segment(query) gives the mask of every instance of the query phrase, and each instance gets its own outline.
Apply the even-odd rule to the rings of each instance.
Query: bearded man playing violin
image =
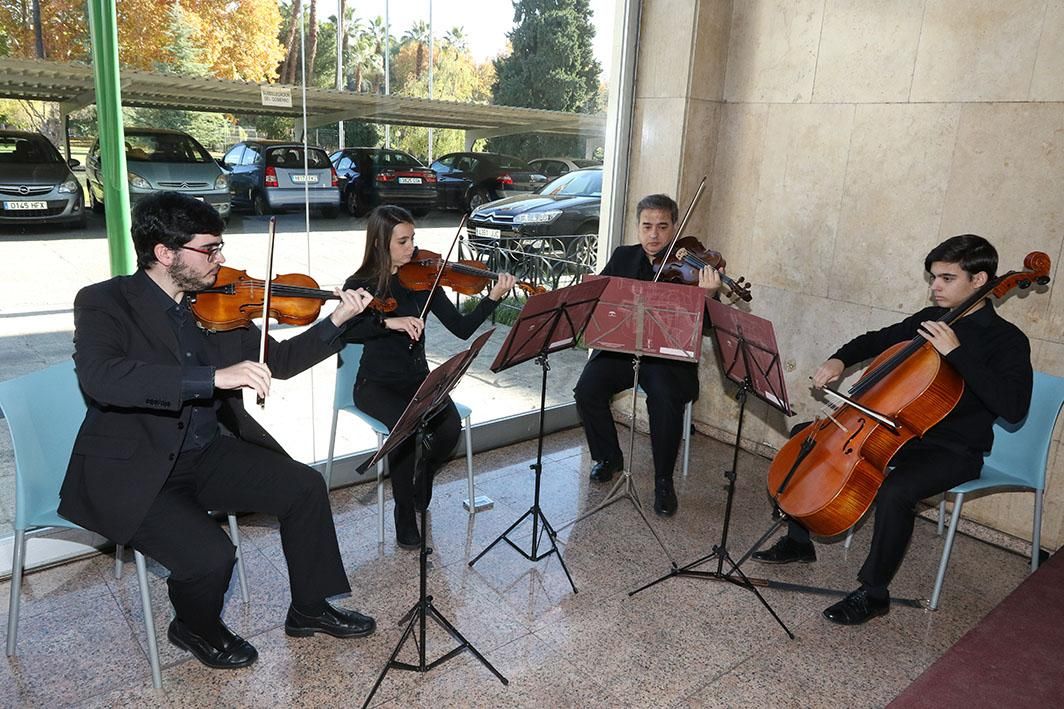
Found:
[[[856,337],[833,354],[812,375],[813,386],[818,389],[838,380],[847,368],[875,357],[891,346],[918,337],[924,338],[963,379],[963,393],[957,405],[920,438],[913,438],[894,455],[877,496],[871,548],[857,578],[862,586],[823,612],[830,621],[848,625],[859,624],[889,612],[890,602],[888,587],[902,561],[913,531],[916,503],[979,476],[985,452],[992,448],[992,424],[998,416],[1013,424],[1024,419],[1030,403],[1033,380],[1029,341],[1022,331],[999,316],[990,301],[983,298],[951,325],[938,321],[946,312],[963,304],[996,276],[998,253],[986,239],[971,234],[951,237],[930,251],[924,261],[934,304],[894,325]],[[816,561],[816,554],[807,529],[789,519],[788,533],[767,550],[754,553],[754,560],[775,564]],[[792,436],[802,429],[803,425],[792,430]]]
[[[643,357],[639,372],[639,385],[646,392],[650,434],[655,473],[655,511],[662,516],[674,515],[678,505],[673,484],[673,472],[683,431],[685,405],[698,397],[697,363],[682,362],[660,358]],[[624,467],[623,456],[610,407],[611,398],[616,394],[631,388],[633,383],[633,356],[596,350],[591,355],[574,390],[577,411],[583,423],[593,464],[589,478],[595,482],[607,482]],[[655,194],[644,197],[637,206],[639,244],[618,246],[601,272],[602,276],[616,276],[646,281],[655,280],[654,259],[665,251],[676,234],[678,214],[677,203],[667,195]],[[715,295],[721,286],[720,274],[709,265],[698,271],[698,286]]]
[[[303,333],[283,342],[271,341],[266,364],[258,362],[259,334],[257,328],[210,333],[198,327],[189,308],[189,292],[212,286],[223,262],[222,219],[212,207],[188,196],[163,192],[139,201],[132,215],[132,234],[139,270],[81,289],[74,302],[74,358],[77,376],[89,408],[74,446],[57,511],[65,517],[120,544],[130,545],[169,569],[168,588],[175,615],[168,632],[169,640],[210,667],[226,669],[248,666],[258,657],[255,647],[228,629],[220,618],[235,559],[235,546],[207,511],[256,511],[278,516],[280,539],[290,574],[291,602],[285,623],[286,634],[298,637],[322,632],[338,637],[365,636],[375,631],[373,618],[328,604],[326,598],[350,592],[335,533],[327,490],[320,473],[290,458],[279,445],[244,409],[240,389],[250,389],[265,397],[273,377],[289,378],[340,350],[344,340],[375,324],[360,315],[371,296],[363,291],[337,291],[340,302],[331,315]]]

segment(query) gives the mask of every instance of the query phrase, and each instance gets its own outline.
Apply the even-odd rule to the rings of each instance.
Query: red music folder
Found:
[[[646,281],[610,276],[584,334],[586,344],[594,349],[697,362],[701,358],[704,290],[689,285]],[[588,275],[585,280],[604,278]]]

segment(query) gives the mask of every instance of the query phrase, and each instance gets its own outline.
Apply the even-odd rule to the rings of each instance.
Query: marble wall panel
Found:
[[[713,248],[726,255],[729,273],[735,276],[747,274],[753,262],[761,256],[750,237],[754,230],[769,111],[767,104],[726,104],[722,106],[715,161],[711,173],[712,187],[709,204],[707,236]]]
[[[910,99],[915,102],[1018,101],[1026,100],[1030,89],[1047,0],[927,0]]]
[[[691,69],[690,98],[721,102],[723,96],[733,4],[730,0],[699,0],[695,28],[695,40],[690,61]]]
[[[936,245],[957,132],[960,107],[956,104],[873,104],[857,106],[828,294],[832,299],[849,300],[910,313],[928,305],[928,293],[923,276],[923,255]]]
[[[692,45],[697,6],[692,0],[657,0],[642,3],[638,57],[638,81],[635,89],[637,98],[657,97],[681,97],[687,95],[692,67]]]
[[[729,38],[727,71],[724,93],[727,102],[764,102],[805,103],[811,99],[823,13],[824,0],[748,0],[735,4]]]
[[[722,104],[700,100],[691,100],[687,103],[681,162],[680,180],[677,193],[672,195],[678,201],[681,218],[692,200],[703,177],[707,179],[705,189],[687,225],[684,235],[695,235],[705,246],[708,224],[709,206],[712,200],[713,183],[711,175],[715,160],[722,108]]]
[[[908,99],[915,63],[923,16],[923,3],[910,0],[828,0],[825,7],[823,29],[820,40],[813,93],[813,102],[903,102]]]
[[[814,295],[826,295],[838,220],[855,107],[843,104],[787,105],[775,104],[770,108],[757,195],[758,202],[754,228],[749,237],[758,260],[750,264],[748,280]]]
[[[630,149],[630,171],[626,194],[626,231],[622,243],[636,243],[638,239],[635,230],[635,207],[641,197],[647,194],[663,192],[674,196],[677,191],[684,141],[684,132],[686,101],[682,99],[662,98],[637,99],[633,117],[632,136],[633,140]]]
[[[1045,19],[1040,38],[1033,78],[1031,84],[1029,99],[1033,101],[1064,101],[1064,2],[1049,2],[1046,11]]]
[[[941,237],[970,232],[985,235],[999,251],[1001,271],[1018,269],[1028,251],[1041,250],[1056,258],[1064,245],[1064,121],[1064,104],[969,104],[962,107],[957,143],[942,220]],[[1047,297],[1022,299],[1024,307],[1016,309],[1014,321],[1030,335],[1050,339],[1059,338],[1064,326],[1064,298],[1059,288],[1053,288]]]

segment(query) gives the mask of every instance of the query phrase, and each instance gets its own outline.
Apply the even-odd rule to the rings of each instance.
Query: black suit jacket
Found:
[[[75,298],[74,358],[78,380],[88,400],[88,412],[77,437],[62,489],[58,513],[77,524],[100,533],[118,544],[127,542],[139,526],[176,462],[192,411],[182,400],[182,363],[176,333],[168,316],[155,305],[156,297],[148,290],[157,287],[144,271],[84,287]],[[274,378],[287,379],[342,349],[345,327],[329,338],[321,327],[336,328],[323,322],[284,342],[270,341],[267,360]],[[214,396],[220,400],[219,421],[238,438],[283,453],[283,449],[244,409],[240,390],[216,390]],[[260,329],[253,327],[208,335],[209,360],[217,369],[258,357]],[[370,318],[356,318],[349,329],[355,329]]]
[[[601,276],[616,276],[647,281],[653,280],[655,274],[649,260],[640,244],[618,246],[601,272]],[[693,400],[698,398],[698,363],[684,362],[662,358],[647,357],[642,360],[641,366],[663,367],[670,370],[675,378],[674,380],[683,390],[686,399]],[[597,350],[592,353],[592,358],[602,355],[615,353],[606,353]],[[707,331],[708,317],[704,320],[703,333]]]

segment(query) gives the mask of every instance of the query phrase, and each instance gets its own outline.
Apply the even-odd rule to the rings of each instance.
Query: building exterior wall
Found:
[[[774,322],[796,417],[788,419],[759,402],[749,409],[744,434],[750,447],[769,456],[783,443],[788,425],[812,417],[820,407],[810,394],[808,376],[835,348],[861,332],[891,323],[929,303],[921,262],[929,249],[951,235],[970,232],[987,236],[1000,251],[1002,271],[1020,268],[1026,252],[1048,252],[1056,269],[1064,253],[1064,5],[1054,0],[727,0],[645,0],[643,7],[628,195],[630,206],[649,191],[676,194],[683,209],[702,175],[708,175],[708,188],[686,232],[705,238],[727,258],[730,275],[743,275],[755,285],[750,311]],[[1035,369],[1064,377],[1064,288],[1054,282],[1037,292],[1007,298],[998,309],[1030,336]],[[728,440],[734,436],[736,404],[708,355],[701,369],[701,395],[694,415],[701,430]],[[974,500],[965,506],[966,516],[1029,540],[1033,494],[1017,493]],[[1049,474],[1042,540],[1050,550],[1064,545],[1064,453],[1059,449],[1064,424],[1057,427]]]

